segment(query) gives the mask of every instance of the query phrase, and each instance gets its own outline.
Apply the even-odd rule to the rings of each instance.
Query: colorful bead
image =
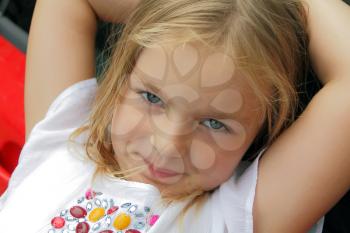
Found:
[[[143,212],[139,211],[135,212],[135,217],[138,218],[143,218],[145,216]]]
[[[86,191],[85,195],[86,199],[90,200],[93,199],[96,195],[96,193],[90,188]]]
[[[152,215],[149,222],[150,226],[153,226],[159,218],[159,215]]]
[[[102,202],[102,207],[106,209],[108,208],[108,202],[105,198]]]
[[[114,205],[114,201],[111,197],[110,202],[110,206],[114,206],[115,204]]]
[[[65,220],[61,217],[55,217],[51,220],[51,224],[54,228],[58,229],[62,228],[65,224]]]
[[[112,214],[120,208],[117,206],[112,206],[109,210],[108,208],[107,214],[110,215]]]
[[[61,211],[60,216],[63,217],[64,217],[68,212],[67,208],[66,210]]]
[[[136,211],[137,209],[137,205],[133,205],[127,210],[131,213],[132,213]]]
[[[78,199],[77,202],[79,204],[81,204],[85,199],[86,198],[82,197]]]
[[[89,212],[92,208],[92,203],[90,202],[88,202],[86,206],[86,208]]]
[[[147,206],[139,206],[130,202],[126,202],[121,205],[115,205],[115,199],[108,197],[104,197],[101,192],[96,192],[90,188],[85,192],[85,196],[79,198],[77,202],[80,204],[75,204],[70,208],[65,209],[59,212],[59,217],[56,217],[51,220],[52,227],[49,232],[52,233],[60,231],[62,233],[70,233],[74,232],[79,233],[88,233],[91,229],[93,232],[106,233],[139,233],[148,226],[152,226],[159,220],[159,215],[153,215],[149,216],[151,213],[151,208]],[[116,212],[123,207],[122,213]]]
[[[104,208],[100,207],[93,209],[90,213],[88,219],[92,222],[96,222],[102,218],[104,216],[105,212]]]
[[[122,213],[118,215],[115,219],[113,224],[114,228],[118,230],[122,230],[128,227],[131,221],[131,217],[128,215],[124,213]]]
[[[70,222],[77,221],[75,220],[77,219],[72,216],[68,215],[65,217],[66,221]]]
[[[143,229],[145,227],[145,223],[143,222],[138,222],[134,224],[134,227],[138,229]]]
[[[82,223],[78,223],[78,225],[76,227],[76,233],[88,233],[90,228],[89,224],[85,222],[80,222]]]
[[[95,231],[97,231],[99,228],[100,230],[101,224],[102,223],[98,222],[96,223],[92,226],[92,230]]]
[[[101,202],[99,199],[96,199],[94,203],[95,203],[96,206],[101,206],[102,203]]]
[[[125,203],[121,205],[121,208],[125,208],[130,206],[132,204],[130,203]]]
[[[134,229],[130,229],[125,232],[126,233],[142,233],[139,231]]]
[[[87,215],[87,211],[83,208],[79,206],[74,206],[70,209],[70,213],[73,217],[78,218],[83,218]]]
[[[105,220],[105,224],[109,227],[111,225],[111,221],[112,221],[110,216],[107,216]]]

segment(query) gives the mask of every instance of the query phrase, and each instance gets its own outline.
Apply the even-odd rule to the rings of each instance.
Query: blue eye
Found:
[[[202,123],[208,127],[220,132],[222,128],[227,133],[231,132],[229,128],[224,124],[219,121],[212,119],[208,119],[202,122],[209,122],[209,125],[204,123]],[[139,91],[138,94],[141,94],[145,100],[151,104],[157,104],[161,106],[163,105],[163,103],[159,97],[150,92],[146,91]],[[159,103],[161,104],[158,104]]]
[[[140,91],[139,94],[141,94],[145,100],[151,103],[152,104],[157,104],[158,102],[162,102],[160,98],[157,96],[149,92],[145,91]]]
[[[221,131],[219,130],[223,128],[223,129],[228,132],[230,131],[224,124],[219,121],[212,119],[208,119],[202,122],[209,122],[209,124],[202,123],[205,125],[210,128],[212,128],[216,131]]]

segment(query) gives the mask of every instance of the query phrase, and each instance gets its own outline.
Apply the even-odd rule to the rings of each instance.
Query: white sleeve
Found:
[[[92,102],[95,96],[95,92],[97,87],[97,83],[95,78],[88,79],[78,82],[69,87],[59,94],[50,106],[44,118],[34,126],[20,154],[18,164],[15,169],[10,178],[7,190],[3,194],[0,198],[0,210],[2,209],[7,198],[11,194],[12,190],[16,188],[28,174],[45,161],[50,154],[51,151],[67,142],[68,137],[73,130],[82,125],[88,118]]]
[[[220,186],[213,194],[213,201],[217,207],[213,209],[214,218],[222,218],[228,233],[234,233],[238,232],[243,233],[253,233],[253,215],[252,210],[255,193],[255,189],[257,181],[258,162],[260,157],[265,150],[264,148],[252,163],[246,162],[241,162],[241,163],[236,170],[233,176]]]
[[[253,233],[253,206],[257,182],[259,160],[266,148],[263,148],[255,160],[251,164],[243,163],[238,167],[237,171],[229,180],[222,184],[218,190],[214,193],[213,197],[216,203],[218,203],[220,211],[216,211],[213,217],[217,217],[221,216],[224,220],[227,231],[227,233],[234,233],[238,232],[243,233]],[[322,233],[324,218],[323,216],[314,227],[308,233]]]
[[[83,103],[82,101],[77,98],[78,97],[90,97],[88,96],[94,97],[95,91],[97,87],[97,85],[96,78],[90,78],[92,79],[83,80],[76,83],[70,86],[60,93],[52,103],[49,108],[47,114],[46,112],[46,117],[50,116],[64,107],[63,105],[69,100],[70,106]]]

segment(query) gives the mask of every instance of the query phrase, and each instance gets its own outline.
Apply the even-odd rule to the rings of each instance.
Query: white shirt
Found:
[[[47,232],[75,232],[75,228],[89,225],[90,232],[99,232],[109,229],[113,232],[136,232],[129,229],[152,233],[178,233],[181,229],[177,223],[179,214],[184,207],[190,200],[175,203],[167,207],[159,204],[160,196],[159,190],[153,185],[139,182],[122,180],[114,177],[100,176],[93,182],[91,178],[95,169],[95,164],[87,159],[82,143],[86,140],[87,131],[77,138],[79,145],[71,147],[68,143],[68,137],[74,130],[87,122],[97,87],[96,79],[92,78],[77,83],[69,87],[58,96],[51,105],[44,119],[34,126],[30,135],[21,152],[18,165],[12,175],[7,189],[0,199],[0,232],[22,233]],[[197,217],[193,207],[186,213],[183,224],[183,232],[200,233],[253,233],[253,216],[252,211],[257,177],[258,161],[264,150],[263,149],[253,163],[241,163],[235,173],[213,193],[205,203]],[[322,233],[323,217],[310,233]],[[114,223],[122,218],[129,220],[129,224],[125,223],[124,229],[117,231],[115,227],[123,228],[121,222]],[[62,222],[64,222],[63,228],[58,228]],[[51,223],[55,217],[54,224],[57,229]]]

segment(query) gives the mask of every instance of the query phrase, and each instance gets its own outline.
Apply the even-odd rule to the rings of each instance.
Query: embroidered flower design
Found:
[[[51,229],[49,229],[48,233],[54,233],[59,232],[68,233],[72,232],[83,233],[93,232],[104,233],[111,233],[115,232],[120,233],[138,233],[147,232],[149,228],[155,224],[159,217],[159,215],[153,214],[150,207],[137,205],[130,202],[123,203],[119,206],[115,204],[117,200],[106,196],[101,192],[96,192],[90,188],[85,193],[85,195],[76,200],[76,204],[68,208],[61,211],[59,215],[52,218],[51,223]]]

